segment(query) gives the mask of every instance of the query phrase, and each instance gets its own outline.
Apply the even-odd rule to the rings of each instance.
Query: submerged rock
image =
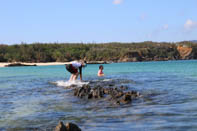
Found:
[[[81,130],[76,124],[70,123],[66,123],[66,127],[67,131],[81,131]]]
[[[70,123],[66,123],[65,126],[63,122],[59,122],[55,129],[53,130],[56,131],[81,131],[81,130],[76,124]]]
[[[131,95],[127,94],[123,94],[125,95],[121,98],[120,102],[126,104],[130,103],[132,100]]]
[[[56,131],[67,131],[66,126],[62,123],[64,122],[59,122],[55,129],[53,130]]]

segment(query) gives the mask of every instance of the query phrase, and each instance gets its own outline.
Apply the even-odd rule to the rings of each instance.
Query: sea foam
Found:
[[[89,82],[83,82],[78,80],[74,81],[66,81],[60,80],[62,81],[57,81],[53,83],[56,84],[58,86],[68,87],[74,85],[80,87],[84,85],[89,84]]]

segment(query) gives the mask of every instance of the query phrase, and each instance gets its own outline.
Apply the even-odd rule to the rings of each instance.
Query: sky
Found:
[[[71,43],[76,42],[91,43],[114,42],[141,42],[145,41],[166,42],[177,42],[187,40],[197,40],[197,0],[0,0],[0,44],[12,44],[29,43],[40,42],[44,43],[55,42],[67,42]]]

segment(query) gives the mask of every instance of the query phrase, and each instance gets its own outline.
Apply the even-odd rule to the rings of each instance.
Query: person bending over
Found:
[[[76,61],[74,61],[70,63],[65,65],[68,72],[69,71],[71,73],[70,80],[68,81],[72,81],[77,79],[79,74],[80,74],[80,79],[82,82],[82,67],[85,67],[86,65],[86,61],[78,61],[80,62]]]
[[[102,64],[101,66],[100,64],[99,69],[98,74],[97,74],[99,77],[104,76],[103,69],[104,69]]]

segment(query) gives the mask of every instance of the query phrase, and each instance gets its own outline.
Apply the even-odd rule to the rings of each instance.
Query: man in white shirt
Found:
[[[85,67],[86,65],[86,61],[78,61],[80,62],[76,61],[71,62],[70,64],[66,64],[66,68],[71,74],[70,80],[68,81],[72,81],[77,79],[79,74],[80,74],[80,79],[82,82],[82,67]],[[78,71],[79,69],[79,73]]]

